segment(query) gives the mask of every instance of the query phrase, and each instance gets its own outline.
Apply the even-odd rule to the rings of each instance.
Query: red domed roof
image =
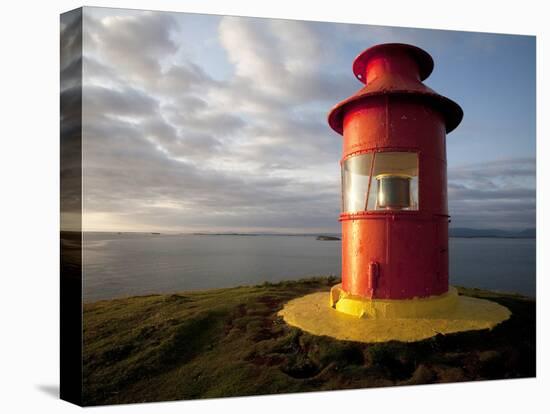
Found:
[[[374,46],[360,53],[353,62],[353,71],[355,76],[366,85],[355,94],[334,106],[328,116],[328,124],[337,132],[343,135],[343,115],[346,107],[349,103],[367,99],[375,96],[390,95],[394,96],[399,95],[414,96],[421,100],[427,102],[443,114],[447,134],[455,129],[463,119],[463,111],[457,103],[439,94],[422,83],[432,72],[434,64],[430,55],[425,51],[415,46],[397,43],[389,43]]]

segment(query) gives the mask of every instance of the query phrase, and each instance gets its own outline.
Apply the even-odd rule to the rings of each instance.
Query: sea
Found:
[[[83,251],[83,297],[85,302],[139,295],[232,287],[298,279],[315,276],[340,275],[341,259],[341,241],[321,241],[310,235],[220,235],[129,233],[112,233],[88,232],[84,234]],[[450,263],[450,283],[455,285],[523,294],[535,298],[536,288],[536,239],[504,238],[451,238],[449,243]]]

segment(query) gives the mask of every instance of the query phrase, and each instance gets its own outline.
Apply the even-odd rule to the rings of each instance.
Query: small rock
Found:
[[[478,354],[479,361],[483,363],[487,363],[499,359],[500,355],[499,352],[492,350],[488,350],[490,351],[483,351]]]
[[[420,364],[413,373],[410,379],[404,382],[404,384],[408,384],[412,385],[417,384],[424,384],[433,383],[436,379],[436,375],[432,368],[427,366],[423,364]]]

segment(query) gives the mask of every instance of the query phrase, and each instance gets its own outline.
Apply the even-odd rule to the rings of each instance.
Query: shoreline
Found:
[[[92,305],[101,302],[105,302],[136,299],[157,296],[176,295],[180,294],[184,295],[206,293],[213,291],[261,287],[300,282],[304,280],[323,278],[330,278],[338,283],[340,278],[333,275],[328,276],[314,276],[307,278],[291,279],[283,280],[276,282],[264,282],[259,284],[241,285],[225,287],[200,289],[175,290],[168,292],[154,292],[139,294],[135,294],[126,295],[110,298],[90,300],[83,300],[83,305]],[[487,289],[457,285],[451,285],[462,291],[466,291],[474,293],[479,292],[489,292],[493,294],[520,299],[536,301],[536,294],[532,296],[518,292],[506,291],[495,289]]]

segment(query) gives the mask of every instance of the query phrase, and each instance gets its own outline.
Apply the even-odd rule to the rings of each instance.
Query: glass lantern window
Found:
[[[390,210],[394,211],[407,210],[418,210],[418,152],[373,152],[353,156],[345,160],[342,165],[342,212],[355,212],[379,210]]]

